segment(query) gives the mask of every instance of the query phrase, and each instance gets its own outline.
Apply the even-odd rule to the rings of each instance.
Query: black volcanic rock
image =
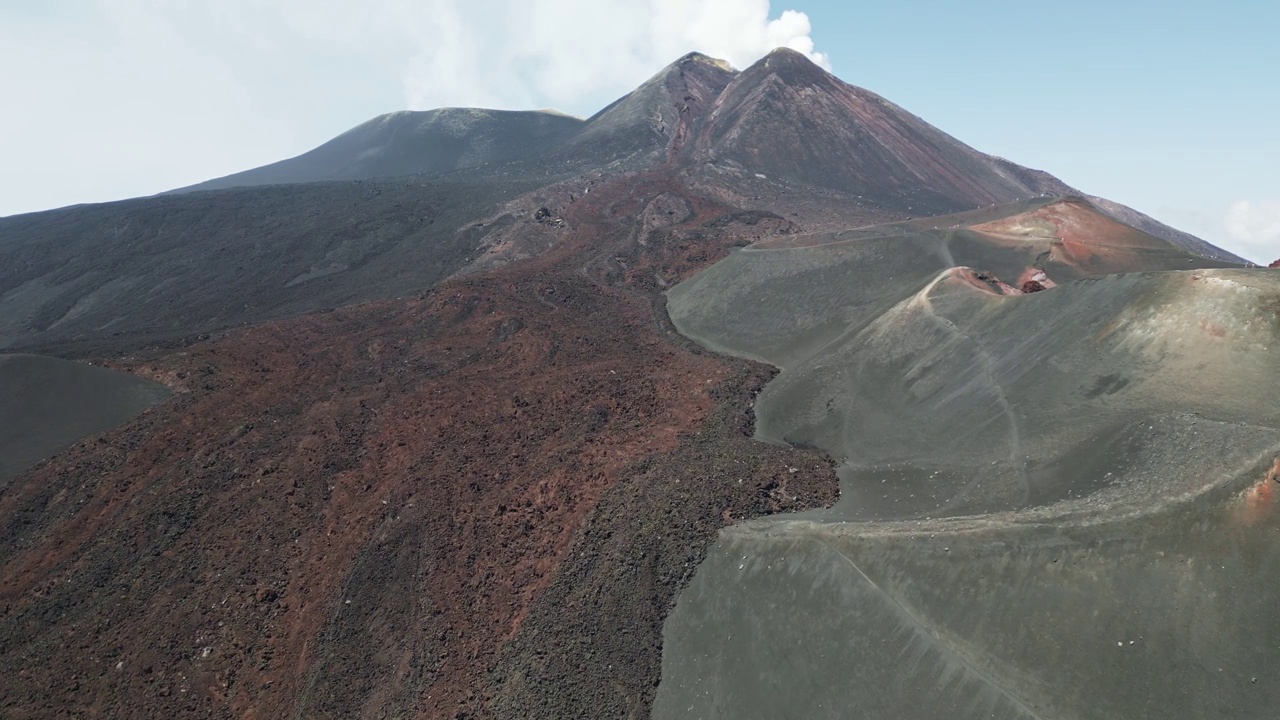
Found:
[[[693,148],[696,161],[721,163],[731,161],[764,174],[861,195],[920,215],[952,211],[1034,196],[1051,190],[1060,195],[1070,188],[1046,177],[1034,181],[1025,175],[1029,170],[1010,171],[1007,163],[978,152],[872,92],[843,83],[794,50],[777,49],[738,75],[720,96],[699,129]]]
[[[583,127],[583,120],[551,111],[508,111],[466,108],[446,108],[420,112],[397,112],[376,117],[297,157],[183,188],[174,193],[237,187],[442,173],[489,163],[502,163],[544,154],[560,146]]]

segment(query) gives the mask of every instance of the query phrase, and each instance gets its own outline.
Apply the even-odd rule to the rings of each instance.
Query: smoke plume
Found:
[[[399,64],[406,104],[411,110],[445,106],[483,106],[509,109],[553,105],[582,115],[629,90],[681,54],[696,50],[743,68],[776,47],[790,47],[830,69],[828,58],[814,49],[809,18],[805,13],[787,9],[774,18],[769,0],[417,0],[379,0],[363,3],[355,11],[344,3],[290,1],[281,9],[288,25],[301,35],[352,49],[365,48],[385,55],[388,64]],[[320,9],[333,4],[332,13]]]
[[[1229,206],[1223,219],[1223,225],[1231,246],[1241,255],[1264,264],[1280,256],[1280,201],[1260,201],[1238,200]]]

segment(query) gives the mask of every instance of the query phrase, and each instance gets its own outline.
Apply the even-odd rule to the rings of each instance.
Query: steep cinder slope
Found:
[[[298,157],[172,191],[177,193],[247,186],[377,178],[422,174],[437,174],[486,165],[516,164],[517,169],[530,161],[592,169],[618,162],[633,171],[663,158],[660,151],[681,145],[687,139],[689,122],[700,116],[737,73],[724,62],[692,52],[661,70],[646,82],[586,120],[548,111],[504,111],[468,108],[444,108],[430,111],[390,113],[373,119]]]
[[[173,191],[178,193],[249,186],[360,179],[421,174],[437,174],[486,164],[503,163],[545,154],[559,146],[583,127],[583,120],[554,112],[508,111],[467,108],[444,108],[430,111],[392,113],[376,117],[299,156]]]
[[[1064,193],[1070,189],[1046,175],[1033,179],[1025,169],[1009,170],[1008,164],[974,150],[877,95],[842,82],[795,51],[780,48],[739,74],[720,96],[698,127],[691,149],[695,162],[735,162],[756,172],[843,191],[914,211],[916,215],[935,214],[1031,197],[1045,192]]]

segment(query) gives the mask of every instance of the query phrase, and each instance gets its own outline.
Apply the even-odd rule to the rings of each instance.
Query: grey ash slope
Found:
[[[507,111],[465,108],[446,108],[419,112],[398,112],[376,117],[299,156],[173,191],[177,193],[251,186],[378,178],[423,174],[438,174],[489,164],[498,164],[541,155],[561,145],[583,127],[583,120],[549,111]]]
[[[668,621],[657,718],[1063,718],[1266,717],[1280,701],[1280,689],[1260,679],[1279,675],[1280,517],[1273,501],[1280,488],[1280,369],[1273,352],[1280,339],[1280,277],[1272,271],[1227,267],[1115,222],[1092,202],[1037,201],[847,233],[792,238],[745,249],[671,290],[668,307],[678,328],[710,347],[769,361],[783,370],[756,399],[759,437],[819,447],[841,460],[841,501],[831,509],[727,529]],[[966,265],[998,270],[1001,278],[1025,271],[1059,286],[1025,295]]]
[[[156,197],[0,219],[0,348],[60,347],[77,354],[96,346],[126,347],[159,339],[187,337],[215,329],[371,299],[393,297],[427,288],[473,261],[485,229],[474,222],[499,204],[539,185],[536,179],[504,180],[486,177],[437,182],[403,179],[244,188]]]

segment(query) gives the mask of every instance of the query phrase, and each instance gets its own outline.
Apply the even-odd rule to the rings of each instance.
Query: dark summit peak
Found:
[[[711,57],[697,51],[693,51],[686,54],[667,66],[664,72],[668,72],[673,69],[680,68],[687,68],[691,66],[702,65],[707,65],[715,67],[725,71],[736,71],[726,60]]]
[[[747,69],[743,74],[755,77],[775,76],[788,85],[808,86],[820,83],[837,82],[836,78],[812,61],[809,57],[791,48],[779,47],[771,51]]]
[[[630,93],[620,98],[587,120],[585,128],[573,142],[578,148],[589,145],[605,155],[616,157],[682,146],[689,133],[689,126],[738,74],[728,63],[696,52],[691,52],[672,62]]]
[[[804,54],[798,51],[788,47],[778,47],[769,51],[762,60],[768,61],[771,59],[775,62],[786,62],[817,66]]]
[[[1014,170],[960,142],[873,92],[844,83],[797,51],[779,47],[736,76],[716,100],[705,121],[700,124],[693,147],[695,160],[713,162],[732,161],[757,173],[841,191],[882,206],[913,215],[945,213],[1042,194],[1042,182],[1028,175],[1030,171]],[[1059,182],[1054,189],[1066,190]]]

